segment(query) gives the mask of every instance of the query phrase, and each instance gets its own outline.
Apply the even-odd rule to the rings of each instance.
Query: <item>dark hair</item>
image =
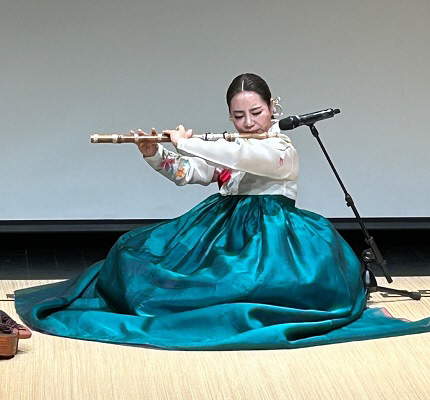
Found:
[[[232,98],[238,93],[244,91],[251,91],[255,92],[261,96],[261,97],[267,104],[270,108],[271,97],[271,93],[269,88],[266,82],[259,76],[255,74],[251,73],[244,73],[234,78],[227,90],[226,98],[229,109],[231,104]]]

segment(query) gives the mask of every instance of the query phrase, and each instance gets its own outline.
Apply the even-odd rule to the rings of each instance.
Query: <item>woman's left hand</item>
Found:
[[[170,140],[176,148],[179,139],[184,138],[191,138],[192,136],[192,129],[186,130],[185,129],[183,125],[179,125],[176,129],[177,130],[164,130],[163,132],[164,134],[168,134],[170,136]]]

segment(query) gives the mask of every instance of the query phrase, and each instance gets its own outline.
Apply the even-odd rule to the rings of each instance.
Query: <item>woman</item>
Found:
[[[350,248],[329,222],[321,216],[295,207],[298,161],[297,154],[288,137],[282,135],[268,139],[206,142],[192,137],[192,131],[180,126],[175,130],[166,131],[179,153],[169,151],[159,144],[140,144],[139,149],[150,166],[178,185],[219,183],[220,190],[180,217],[129,232],[120,238],[104,260],[91,267],[75,280],[16,292],[16,305],[18,313],[30,326],[41,331],[68,337],[110,342],[148,345],[177,349],[265,349],[298,347],[405,333],[405,322],[387,318],[378,310],[365,310],[366,296],[361,277],[360,263]],[[254,133],[277,130],[271,119],[274,105],[266,82],[255,74],[241,74],[233,80],[227,91],[227,103],[234,126],[239,133]],[[414,332],[423,331],[422,327],[414,326]],[[387,323],[381,328],[380,319]]]

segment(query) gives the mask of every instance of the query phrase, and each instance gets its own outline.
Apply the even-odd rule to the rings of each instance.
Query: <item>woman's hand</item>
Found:
[[[164,130],[163,132],[164,134],[168,134],[170,136],[170,140],[176,148],[179,139],[184,138],[191,138],[192,136],[192,129],[186,130],[185,129],[183,125],[179,125],[176,129],[177,130]]]
[[[158,143],[152,143],[142,142],[138,144],[138,148],[144,157],[151,157],[155,155],[157,153],[158,149]],[[146,135],[140,128],[137,133],[140,137]],[[155,128],[152,128],[151,133],[153,136],[157,134]],[[129,132],[134,135],[135,134],[134,130]]]

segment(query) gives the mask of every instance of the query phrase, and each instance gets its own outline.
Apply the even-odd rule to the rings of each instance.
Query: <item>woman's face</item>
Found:
[[[267,132],[271,126],[271,118],[272,112],[267,104],[258,93],[251,91],[243,91],[236,94],[232,99],[230,105],[230,114],[234,125],[238,133],[258,133]]]

